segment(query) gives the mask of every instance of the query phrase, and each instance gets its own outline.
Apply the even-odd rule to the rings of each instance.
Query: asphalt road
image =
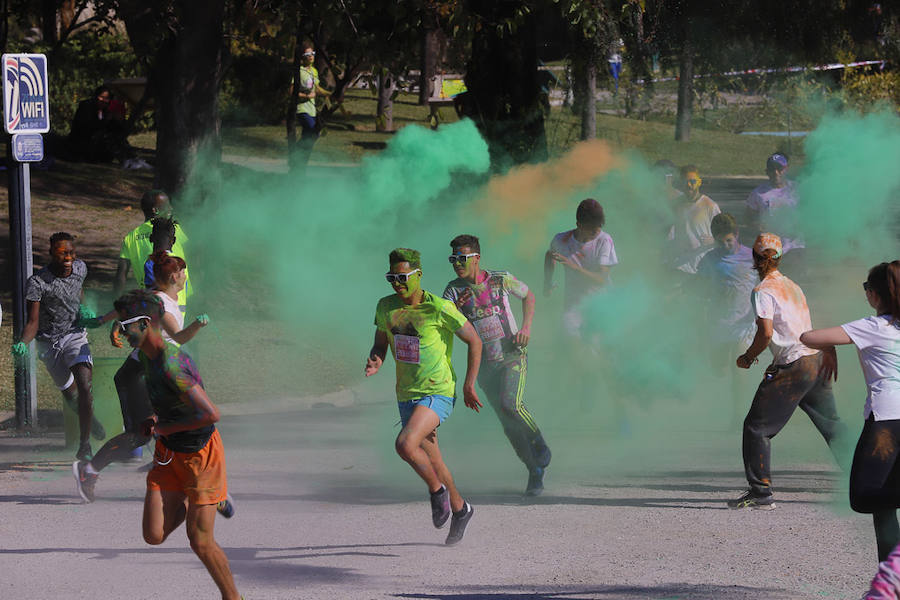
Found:
[[[739,455],[739,433],[713,421],[697,429],[638,428],[623,437],[603,426],[545,427],[554,455],[543,496],[529,501],[520,495],[526,478],[490,412],[477,415],[459,407],[441,431],[442,448],[461,490],[477,510],[464,541],[454,548],[442,545],[446,530],[433,530],[424,485],[393,453],[396,413],[387,395],[353,406],[271,410],[261,403],[257,413],[234,415],[226,407],[221,429],[226,449],[230,488],[238,506],[233,520],[217,519],[217,537],[228,556],[244,598],[414,598],[452,600],[624,598],[692,599],[709,598],[858,598],[876,569],[871,521],[846,509],[845,477],[833,467],[823,443],[801,413],[775,441],[775,480],[779,507],[772,512],[727,510],[723,502],[744,488]],[[132,465],[113,465],[100,476],[95,504],[83,504],[77,496],[61,437],[21,438],[0,436],[0,590],[3,598],[217,598],[211,579],[191,552],[182,528],[160,547],[145,546],[139,533],[145,476]]]

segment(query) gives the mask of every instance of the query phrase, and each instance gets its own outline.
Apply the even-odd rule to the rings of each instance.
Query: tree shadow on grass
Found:
[[[796,594],[782,589],[683,583],[670,583],[656,586],[606,585],[586,586],[566,586],[537,591],[523,591],[521,587],[501,586],[487,588],[471,587],[466,591],[452,591],[429,593],[397,593],[393,597],[420,600],[583,600],[590,598],[599,600],[616,599],[697,600],[706,600],[714,598],[726,598],[733,600],[765,598],[769,600],[796,598]]]

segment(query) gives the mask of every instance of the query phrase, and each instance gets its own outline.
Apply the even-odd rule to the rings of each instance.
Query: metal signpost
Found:
[[[33,270],[32,251],[30,178],[29,162],[37,162],[43,159],[43,142],[41,134],[49,131],[49,91],[47,83],[47,60],[43,54],[2,54],[2,78],[4,125],[6,132],[11,135],[7,142],[7,167],[8,177],[11,254],[14,266],[13,313],[14,341],[20,340],[27,319],[25,295],[25,285]],[[27,357],[17,357],[15,372],[15,406],[18,429],[22,430],[37,425],[37,404],[35,370],[35,343],[31,342]]]

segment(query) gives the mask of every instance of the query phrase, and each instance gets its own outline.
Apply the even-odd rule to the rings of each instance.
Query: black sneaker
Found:
[[[430,498],[433,523],[435,527],[439,529],[443,527],[451,516],[451,512],[449,496],[449,492],[443,484],[440,491],[430,493]]]
[[[80,444],[75,456],[79,461],[90,461],[93,457],[91,445],[88,441],[85,441]]]
[[[535,467],[529,470],[529,474],[528,483],[525,492],[525,496],[537,496],[541,494],[544,488],[543,480],[545,469],[540,467]]]
[[[102,440],[106,438],[106,432],[104,427],[100,421],[96,417],[92,417],[91,428],[91,433],[92,437],[98,440]]]
[[[727,502],[728,509],[736,509],[749,508],[755,510],[774,510],[776,507],[772,496],[756,496],[749,490],[738,498]]]
[[[234,504],[233,499],[229,493],[224,501],[220,501],[217,505],[217,510],[224,518],[229,519],[234,516],[235,512]]]
[[[468,502],[464,502],[464,513],[458,516],[455,512],[452,517],[449,533],[445,541],[445,545],[454,545],[462,540],[466,530],[468,523],[474,514],[474,508]]]
[[[95,497],[94,492],[95,484],[100,474],[91,474],[86,471],[87,462],[83,461],[75,461],[72,466],[72,470],[76,483],[76,489],[81,498],[88,503],[94,502]]]

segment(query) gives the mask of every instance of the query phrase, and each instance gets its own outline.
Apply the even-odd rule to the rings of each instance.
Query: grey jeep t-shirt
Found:
[[[87,274],[87,268],[84,262],[76,259],[73,263],[72,272],[68,277],[62,278],[55,276],[46,266],[29,278],[26,288],[26,300],[40,302],[38,339],[55,340],[69,333],[80,331],[84,331],[84,327],[76,327],[75,322],[78,317],[81,300],[82,286]]]

